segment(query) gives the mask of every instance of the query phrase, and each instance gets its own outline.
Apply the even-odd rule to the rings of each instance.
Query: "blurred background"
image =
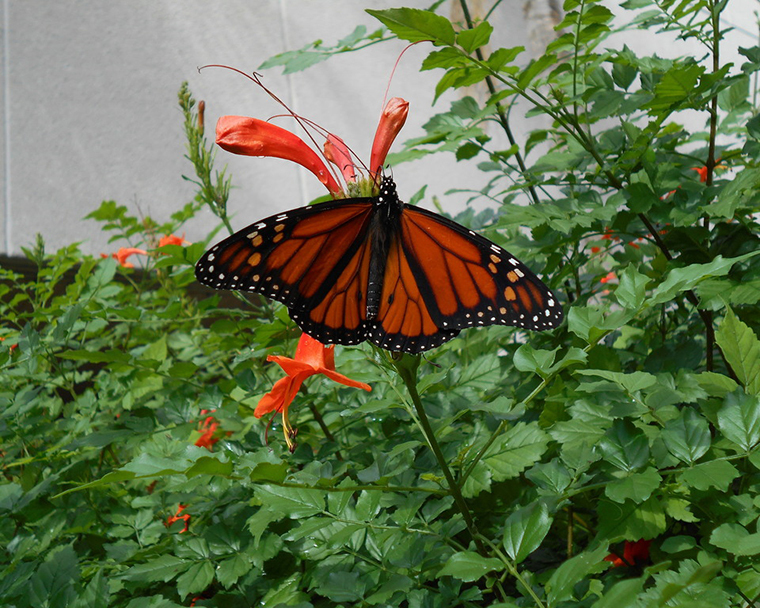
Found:
[[[194,98],[206,100],[206,134],[211,141],[217,117],[234,113],[266,119],[282,111],[258,87],[239,74],[219,68],[197,69],[205,64],[225,64],[250,73],[273,55],[321,40],[330,47],[362,23],[372,32],[381,25],[363,11],[403,4],[396,1],[314,0],[128,0],[22,0],[3,0],[0,94],[2,144],[0,151],[0,253],[18,255],[41,232],[50,251],[77,241],[88,254],[108,253],[128,243],[109,243],[96,222],[82,218],[108,199],[161,222],[193,198],[195,186],[181,177],[194,175],[187,160],[177,93],[182,81],[188,81]],[[406,43],[391,41],[332,58],[305,71],[283,76],[280,67],[263,71],[264,83],[294,110],[340,136],[366,161],[385,95],[403,97],[411,103],[409,119],[400,136],[401,141],[423,135],[422,125],[436,112],[445,110],[458,96],[479,91],[452,92],[431,107],[440,71],[419,72],[419,65],[430,49],[423,43],[405,52],[391,81],[391,72]],[[312,175],[283,160],[236,157],[219,149],[217,166],[227,165],[234,184],[228,207],[237,229],[272,213],[302,205],[326,192]],[[560,0],[511,0],[500,2],[488,17],[496,29],[490,48],[525,46],[517,62],[524,66],[554,37],[553,25],[561,20]],[[452,155],[438,155],[392,169],[403,200],[428,183],[424,206],[431,207],[434,195],[452,213],[464,208],[468,195],[442,196],[452,188],[479,190],[488,179],[471,163],[456,163]],[[724,26],[733,30],[724,46],[728,62],[737,47],[757,45],[757,0],[732,0]],[[219,221],[206,209],[188,225],[187,240],[201,240]],[[693,42],[672,40],[672,46],[656,51],[663,56],[701,52]],[[527,130],[522,107],[512,109],[512,128],[521,144]],[[644,48],[650,41],[629,31],[614,39],[615,44]],[[493,2],[469,2],[473,17],[481,17],[493,8]],[[458,2],[444,2],[437,10],[459,20]],[[411,0],[403,5],[426,9],[431,3]],[[286,118],[276,124],[296,130]],[[604,2],[614,9],[618,2]]]

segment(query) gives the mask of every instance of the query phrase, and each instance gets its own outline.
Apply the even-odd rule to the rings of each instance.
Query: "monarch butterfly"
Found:
[[[427,210],[400,202],[393,178],[383,177],[378,196],[338,200],[288,211],[256,222],[212,247],[199,260],[194,271],[200,283],[218,289],[231,289],[257,292],[285,304],[294,322],[305,332],[321,342],[351,345],[367,340],[386,350],[418,353],[442,345],[467,327],[500,324],[541,331],[559,326],[563,318],[563,310],[554,294],[523,264],[498,245],[452,221]]]

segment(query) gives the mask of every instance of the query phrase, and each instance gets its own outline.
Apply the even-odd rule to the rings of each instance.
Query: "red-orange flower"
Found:
[[[282,158],[298,163],[313,173],[333,196],[340,196],[345,191],[327,165],[317,153],[299,137],[287,130],[260,119],[237,116],[223,116],[218,120],[216,132],[216,143],[225,150],[236,154]],[[372,147],[369,170],[372,176],[382,166],[392,143],[405,122],[408,112],[408,102],[394,97],[388,102],[381,116]],[[318,131],[326,137],[323,153],[325,159],[336,165],[347,184],[356,181],[357,166],[354,161],[350,149],[334,134]],[[303,119],[302,124],[312,124]]]
[[[186,505],[180,504],[179,505],[175,515],[169,517],[166,522],[166,527],[170,527],[174,523],[181,520],[185,521],[185,526],[179,533],[183,533],[187,531],[189,527],[190,514],[186,513],[182,514],[181,513],[186,507]]]
[[[238,116],[222,116],[217,123],[216,132],[216,144],[230,152],[243,155],[281,158],[295,162],[310,170],[333,194],[340,193],[342,189],[319,156],[300,138],[287,130],[270,123],[254,118]]]
[[[219,426],[219,424],[213,416],[207,416],[199,425],[198,429],[201,433],[201,436],[196,440],[195,445],[200,447],[204,447],[210,450],[215,443],[218,442],[219,438],[214,436]],[[202,409],[200,413],[203,415],[210,412],[208,410]]]
[[[270,412],[281,412],[283,419],[283,425],[286,441],[292,451],[295,446],[292,439],[294,432],[288,421],[288,409],[305,379],[316,374],[321,374],[338,383],[355,388],[360,388],[370,392],[371,387],[364,383],[356,381],[336,372],[334,360],[334,347],[324,345],[303,332],[297,347],[294,359],[281,356],[270,355],[267,361],[273,361],[279,364],[287,375],[276,382],[271,391],[262,397],[257,406],[254,415],[259,418]]]
[[[634,566],[638,562],[646,561],[649,557],[649,548],[651,544],[651,540],[639,540],[635,542],[625,541],[624,546],[624,550],[622,558],[614,553],[609,554],[603,560],[612,562],[613,567],[630,566]]]
[[[616,280],[617,278],[614,272],[609,272],[606,276],[600,279],[600,282],[604,284]]]
[[[370,171],[375,172],[381,169],[390,148],[398,133],[405,123],[408,114],[409,106],[408,102],[400,98],[392,98],[386,105],[382,113],[373,142],[370,159]]]
[[[182,237],[178,237],[172,234],[161,237],[158,244],[158,249],[166,245],[189,245],[190,243],[184,239],[185,234],[183,233]]]
[[[137,254],[144,255],[148,255],[148,252],[142,249],[132,247],[126,248],[122,247],[115,253],[110,256],[117,260],[122,267],[127,268],[134,268],[134,264],[126,260],[131,256]],[[110,257],[106,254],[101,254],[102,258]]]

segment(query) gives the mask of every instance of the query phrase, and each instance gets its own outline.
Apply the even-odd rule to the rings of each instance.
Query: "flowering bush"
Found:
[[[487,178],[471,188],[500,203],[498,210],[459,217],[529,263],[562,298],[568,321],[557,331],[529,335],[505,326],[469,330],[423,357],[395,358],[368,345],[331,348],[302,337],[283,307],[260,299],[194,291],[193,265],[208,245],[175,236],[200,207],[208,205],[232,233],[225,207],[231,181],[215,167],[195,102],[186,87],[179,91],[198,196],[164,224],[134,217],[112,200],[90,214],[122,247],[100,259],[81,255],[75,245],[47,255],[41,240],[26,253],[38,270],[33,278],[0,269],[0,450],[4,469],[0,489],[0,605],[24,607],[103,606],[494,606],[503,607],[748,606],[760,597],[759,492],[760,472],[760,267],[758,241],[760,125],[750,89],[760,65],[760,47],[741,49],[742,66],[721,64],[720,2],[626,2],[650,11],[632,13],[636,28],[671,31],[702,43],[707,57],[664,58],[602,47],[612,28],[612,12],[599,2],[567,0],[558,36],[540,59],[516,65],[520,49],[489,49],[489,22],[456,24],[433,12],[409,9],[370,11],[383,25],[379,32],[358,31],[333,49],[318,44],[268,61],[291,70],[368,41],[398,39],[431,46],[422,68],[444,70],[435,94],[480,83],[491,93],[484,105],[464,96],[426,123],[427,133],[391,155],[391,163],[452,150],[461,161],[479,162]],[[502,151],[482,127],[487,120],[510,134],[508,105],[519,96],[552,124]],[[350,191],[346,162],[337,161],[340,175],[312,166],[330,192]],[[276,132],[267,122],[238,119],[219,125],[225,145],[243,126]],[[689,130],[680,122],[686,109],[705,118],[704,130]],[[328,160],[342,157],[340,142],[331,135]],[[290,138],[279,152],[291,161],[295,144]],[[266,432],[271,424],[281,426],[286,436]],[[389,152],[382,144],[369,163]]]

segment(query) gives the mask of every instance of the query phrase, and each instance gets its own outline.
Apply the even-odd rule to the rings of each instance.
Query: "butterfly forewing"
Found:
[[[349,201],[337,201],[297,209],[261,220],[236,233],[213,247],[203,255],[196,266],[196,277],[201,283],[217,289],[236,289],[256,292],[281,302],[295,310],[310,310],[318,306],[335,286],[344,269],[365,245],[367,227],[372,211],[372,199],[353,199]]]

